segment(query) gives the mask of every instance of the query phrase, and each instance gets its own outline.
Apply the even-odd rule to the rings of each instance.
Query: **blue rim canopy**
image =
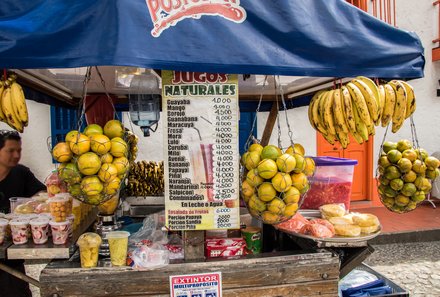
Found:
[[[386,78],[414,78],[423,77],[424,59],[423,48],[419,39],[415,34],[392,27],[342,0],[146,0],[115,0],[101,1],[79,0],[18,0],[0,2],[0,68],[66,68],[97,65],[133,66],[157,69],[220,73],[255,74],[271,74],[295,76],[346,77],[361,75]]]

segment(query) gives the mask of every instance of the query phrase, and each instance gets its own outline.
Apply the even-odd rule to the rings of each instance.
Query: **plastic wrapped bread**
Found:
[[[337,225],[334,225],[335,233],[336,235],[348,237],[355,237],[360,236],[361,232],[361,227],[351,224],[341,224]]]
[[[346,216],[338,217],[332,217],[327,220],[333,225],[340,225],[353,224],[352,216],[350,215],[344,215]]]
[[[377,216],[370,214],[364,214],[358,213],[360,214],[353,214],[353,223],[360,226],[360,227],[364,227],[379,226],[380,224],[379,220],[377,217]]]
[[[324,219],[328,219],[334,217],[341,217],[345,215],[346,214],[346,210],[344,204],[325,204],[327,205],[322,205],[319,209],[321,213],[321,215]]]

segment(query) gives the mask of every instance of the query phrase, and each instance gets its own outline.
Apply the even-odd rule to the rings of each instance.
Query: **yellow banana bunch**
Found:
[[[416,108],[415,94],[412,86],[406,82],[401,80],[393,80],[379,87],[379,88],[383,87],[385,94],[385,98],[384,103],[382,107],[382,116],[381,123],[383,127],[387,126],[392,121],[392,132],[395,133],[400,129],[404,122],[404,120],[411,116],[415,112]]]
[[[15,75],[12,75],[7,78],[7,80],[0,83],[0,121],[7,123],[11,127],[21,133],[24,131],[24,127],[28,125],[28,114],[25,97],[22,89],[20,85],[15,81],[16,77]]]
[[[13,103],[12,91],[10,87],[7,87],[3,92],[1,100],[1,108],[6,118],[6,123],[11,127],[21,133],[23,132],[23,125],[22,123],[17,116],[15,112],[15,109]]]
[[[368,140],[370,135],[375,135],[375,127],[381,124],[383,128],[392,122],[392,133],[397,132],[403,124],[404,120],[412,115],[416,108],[416,104],[414,91],[411,85],[404,81],[398,80],[393,80],[387,83],[378,86],[373,80],[363,76],[358,76],[340,88],[336,88],[331,90],[322,90],[314,94],[309,105],[308,115],[310,123],[314,129],[321,133],[326,140],[333,145],[338,140],[345,149],[349,143],[350,133],[359,145]]]

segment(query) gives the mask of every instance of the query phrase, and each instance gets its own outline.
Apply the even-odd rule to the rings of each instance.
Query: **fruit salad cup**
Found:
[[[110,255],[111,262],[113,266],[122,266],[126,265],[127,252],[128,244],[128,238],[131,233],[124,231],[115,231],[107,233],[106,237],[108,241],[109,245]]]
[[[48,241],[49,233],[49,219],[44,217],[33,219],[30,222],[31,230],[33,241],[36,244],[43,244],[47,242]]]
[[[29,234],[29,220],[21,219],[14,219],[9,222],[9,224],[11,228],[11,232],[13,243],[17,245],[24,244],[28,242]]]
[[[78,238],[77,245],[79,246],[80,252],[81,268],[85,268],[97,267],[99,248],[102,241],[101,237],[97,233],[88,232],[83,234]]]
[[[69,228],[70,222],[68,221],[58,222],[54,221],[50,221],[49,223],[51,227],[53,244],[58,245],[66,244],[68,238],[69,232]]]

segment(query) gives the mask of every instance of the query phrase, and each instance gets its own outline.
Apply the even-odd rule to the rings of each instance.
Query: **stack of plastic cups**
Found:
[[[0,244],[1,246],[6,239],[7,235],[7,230],[9,222],[7,219],[0,219]]]

